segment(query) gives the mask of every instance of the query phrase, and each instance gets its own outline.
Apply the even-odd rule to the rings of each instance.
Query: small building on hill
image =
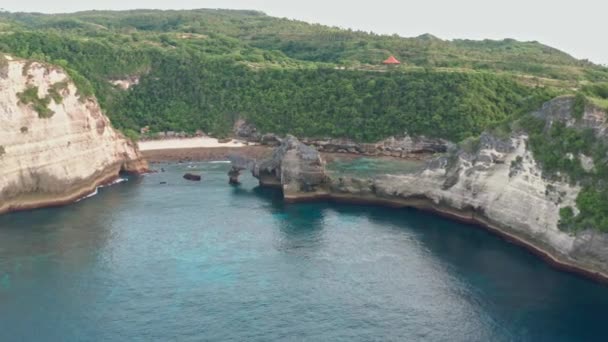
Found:
[[[400,65],[401,63],[400,61],[395,58],[395,57],[391,55],[391,56],[382,63],[385,65]]]

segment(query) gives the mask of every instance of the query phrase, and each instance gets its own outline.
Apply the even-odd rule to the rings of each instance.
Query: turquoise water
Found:
[[[338,156],[334,156],[333,161],[327,164],[327,168],[331,175],[335,177],[343,176],[360,177],[372,177],[379,174],[401,174],[410,173],[422,170],[425,165],[425,161],[408,160],[404,159],[390,158],[351,157],[341,158]]]
[[[448,341],[586,341],[607,339],[608,287],[554,270],[527,252],[475,227],[458,224],[415,211],[325,204],[283,205],[277,193],[256,188],[256,182],[247,176],[239,189],[227,186],[228,165],[203,163],[193,169],[183,165],[165,166],[169,172],[147,176],[100,190],[99,195],[67,207],[0,216],[0,341]],[[182,181],[183,172],[202,171],[205,179],[199,183]]]

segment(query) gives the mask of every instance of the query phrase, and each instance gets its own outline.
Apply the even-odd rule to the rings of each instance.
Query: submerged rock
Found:
[[[186,173],[183,177],[185,179],[191,181],[201,181],[202,177],[199,175],[190,173]]]

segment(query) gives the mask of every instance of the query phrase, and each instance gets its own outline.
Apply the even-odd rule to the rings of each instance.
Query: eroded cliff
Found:
[[[136,146],[113,129],[94,98],[81,97],[75,85],[62,69],[41,63],[14,59],[8,56],[0,55],[0,149],[0,213],[17,210],[69,203],[95,190],[97,186],[110,182],[117,178],[120,171],[139,173],[147,171],[147,164],[141,157]]]
[[[547,177],[529,149],[527,134],[519,132],[502,138],[485,132],[474,145],[467,148],[452,146],[451,151],[430,161],[422,171],[412,173],[376,175],[368,178],[323,176],[324,170],[318,166],[311,172],[310,165],[323,165],[323,161],[311,163],[311,158],[297,158],[303,155],[313,155],[313,153],[297,154],[298,149],[308,148],[291,137],[278,148],[273,160],[264,162],[262,170],[268,170],[267,176],[283,188],[285,199],[291,201],[323,198],[348,202],[381,204],[397,207],[412,207],[427,210],[467,222],[479,224],[509,239],[525,246],[554,264],[570,270],[608,280],[608,234],[591,229],[575,232],[564,231],[559,228],[561,207],[576,207],[576,198],[582,188],[558,178]],[[598,113],[590,109],[583,115],[583,120]],[[557,120],[557,115],[545,111],[548,117]],[[290,156],[283,151],[295,151]]]

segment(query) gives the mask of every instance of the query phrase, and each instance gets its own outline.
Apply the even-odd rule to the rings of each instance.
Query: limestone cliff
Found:
[[[394,206],[408,206],[431,211],[464,221],[480,224],[510,239],[525,245],[552,262],[567,268],[608,278],[608,235],[592,230],[572,234],[562,231],[558,227],[560,217],[559,210],[565,206],[575,207],[575,200],[580,188],[562,182],[545,179],[539,166],[526,146],[527,135],[519,134],[503,140],[487,135],[481,137],[479,149],[474,153],[460,151],[455,155],[443,157],[430,162],[427,168],[420,173],[401,175],[383,175],[373,179],[332,179],[331,192],[335,199],[379,202]]]
[[[497,233],[527,247],[556,265],[592,276],[608,279],[608,235],[592,229],[573,234],[558,229],[560,207],[569,206],[575,207],[575,200],[581,188],[563,182],[549,180],[542,175],[542,170],[527,147],[527,135],[522,133],[515,133],[509,137],[498,138],[490,134],[483,134],[476,145],[469,150],[453,147],[448,153],[429,162],[425,169],[415,173],[395,175],[377,175],[370,178],[328,177],[322,182],[321,168],[314,169],[315,177],[308,179],[310,172],[304,165],[309,165],[309,158],[297,158],[303,154],[294,153],[289,155],[284,151],[298,151],[283,144],[278,148],[272,161],[267,163],[261,170],[267,170],[267,175],[284,188],[286,200],[309,199],[320,193],[326,198],[341,201],[363,203],[377,203],[397,207],[413,207],[434,212],[467,222],[480,224]],[[297,142],[290,139],[289,146],[301,146]],[[304,187],[304,183],[314,183],[315,187]],[[322,166],[323,160],[313,164]]]
[[[69,203],[95,190],[96,186],[113,181],[121,171],[139,173],[147,171],[147,164],[142,159],[136,146],[113,129],[94,98],[83,98],[78,94],[78,90],[62,69],[41,63],[15,59],[0,55],[0,129],[0,213],[17,210]],[[28,91],[31,100],[23,98]]]

